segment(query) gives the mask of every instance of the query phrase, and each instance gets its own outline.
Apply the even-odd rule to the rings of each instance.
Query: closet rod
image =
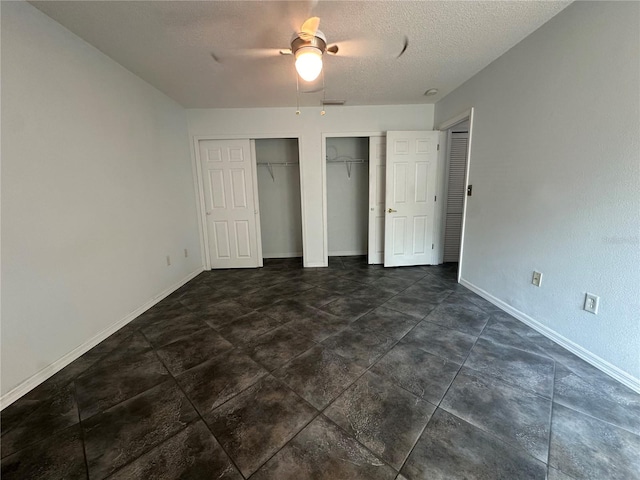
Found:
[[[268,170],[273,182],[275,182],[275,178],[273,170],[273,166],[299,166],[299,162],[257,162],[255,163],[259,166],[265,166],[269,169]]]
[[[297,166],[300,164],[297,162],[257,162],[257,165],[262,166]]]
[[[360,159],[351,159],[348,157],[337,157],[343,159],[327,159],[326,161],[327,163],[344,164],[347,168],[347,174],[349,179],[351,178],[352,166],[354,164],[361,164],[368,163],[368,160]]]
[[[330,159],[326,159],[327,163],[368,163],[368,160],[362,159],[344,159],[340,160]]]

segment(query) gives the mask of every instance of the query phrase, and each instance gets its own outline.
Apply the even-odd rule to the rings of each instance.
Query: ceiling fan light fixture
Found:
[[[299,47],[295,52],[295,68],[302,79],[309,82],[314,81],[319,75],[322,70],[323,65],[322,58],[322,51],[314,46]]]

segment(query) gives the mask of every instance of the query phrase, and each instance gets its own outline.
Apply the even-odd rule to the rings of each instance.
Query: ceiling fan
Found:
[[[327,46],[326,37],[319,29],[320,17],[311,17],[302,24],[299,32],[293,35],[290,49],[279,50],[281,55],[295,55],[295,66],[298,73],[303,80],[310,82],[315,80],[319,75],[323,67],[322,58],[323,54],[327,53],[336,55],[340,48],[336,45]]]
[[[310,17],[303,23],[298,32],[293,34],[290,46],[290,48],[277,50],[271,49],[252,49],[241,52],[248,56],[264,55],[271,56],[279,54],[282,55],[295,55],[295,67],[300,77],[307,82],[312,82],[317,79],[322,71],[323,66],[323,62],[322,58],[324,54],[337,55],[340,47],[336,44],[328,45],[325,35],[318,29],[320,22],[320,17]],[[402,48],[396,58],[400,58],[406,51],[408,47],[408,39],[405,35]],[[221,59],[212,53],[211,55],[215,61],[221,63]]]

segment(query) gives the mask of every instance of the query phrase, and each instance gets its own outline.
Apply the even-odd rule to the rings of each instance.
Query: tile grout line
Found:
[[[556,364],[554,360],[553,382],[552,387],[552,391],[549,416],[549,429],[547,451],[547,460],[546,464],[547,468],[547,475],[550,466],[551,458],[551,444],[553,423],[554,403],[555,395],[556,373]]]
[[[80,437],[82,445],[83,455],[85,466],[86,478],[89,479],[90,475],[89,466],[86,452],[86,448],[84,436],[84,430],[82,424],[82,419],[80,413],[80,405],[78,401],[77,390],[77,386],[74,379],[73,384],[73,394],[76,404],[78,419],[78,424],[80,433]]]
[[[434,308],[422,318],[412,317],[416,322],[410,329],[397,339],[390,337],[385,334],[379,334],[392,340],[390,347],[385,350],[352,381],[343,389],[323,408],[319,409],[310,404],[287,385],[279,378],[274,376],[273,372],[306,353],[312,348],[320,347],[329,348],[321,343],[343,331],[351,327],[355,323],[379,308],[384,307],[395,312],[406,315],[406,313],[389,307],[385,307],[386,303],[399,296],[404,292],[427,278],[440,282],[445,280],[436,275],[435,272],[429,272],[415,280],[409,285],[393,294],[381,304],[373,307],[349,322],[337,331],[320,341],[309,339],[314,344],[309,348],[289,359],[284,364],[272,369],[253,359],[251,359],[268,373],[246,388],[240,391],[224,402],[216,407],[216,409],[221,407],[237,397],[253,386],[269,377],[274,378],[277,382],[304,402],[314,408],[315,412],[311,419],[306,423],[272,455],[259,466],[250,474],[244,475],[235,462],[219,441],[198,409],[188,396],[185,391],[159,355],[158,352],[162,347],[158,347],[150,344],[156,358],[164,367],[168,371],[169,376],[197,414],[196,418],[164,440],[154,445],[120,467],[108,475],[112,475],[129,465],[160,445],[170,440],[190,426],[200,421],[203,421],[208,430],[226,455],[231,465],[235,467],[243,479],[251,477],[257,472],[292,441],[314,421],[321,416],[366,450],[372,453],[376,458],[380,458],[377,454],[371,451],[356,438],[324,414],[340,398],[378,364],[388,353],[399,345],[401,341],[417,328],[422,322],[426,321],[436,308],[452,296],[456,294],[456,290],[451,291],[443,299],[436,303]],[[416,440],[398,469],[391,467],[394,472],[400,472],[406,465],[407,460],[411,457],[417,445],[427,429],[429,425],[433,420],[433,415],[438,409],[442,409],[449,414],[489,435],[501,444],[510,447],[509,443],[497,437],[492,433],[468,421],[458,417],[442,407],[442,403],[451,390],[453,385],[459,376],[463,367],[492,379],[496,379],[508,386],[518,389],[523,388],[509,382],[469,367],[464,366],[481,337],[487,330],[489,322],[487,322],[476,337],[471,347],[456,372],[451,381],[435,406],[434,412],[420,432]],[[547,349],[543,349],[543,353],[531,352],[522,348],[500,342],[495,342],[489,338],[485,338],[486,341],[524,352],[536,355],[553,361],[552,383],[551,396],[551,406],[549,412],[549,427],[547,455],[547,461],[542,463],[546,466],[547,472],[551,466],[551,440],[553,433],[553,414],[556,407],[556,374],[560,365],[567,368],[574,374],[582,379],[582,376],[562,362],[557,361],[554,357],[549,356]],[[73,393],[77,407],[78,423],[80,430],[80,437],[82,444],[86,474],[89,476],[89,469],[84,434],[78,401],[78,387],[76,382],[78,377],[82,375],[94,365],[109,354],[118,350],[122,342],[119,342],[115,348],[111,349],[103,354],[84,370],[76,375],[69,381],[63,384],[61,388],[73,382]],[[278,264],[278,268],[265,272],[265,277],[272,275],[282,278],[277,282],[264,288],[270,288],[288,282],[303,281],[309,285],[314,289],[327,290],[321,285],[317,285],[315,278],[311,280],[300,278],[288,278],[301,266],[297,265]],[[343,279],[348,281],[361,284],[363,290],[367,287],[372,288],[376,288],[375,282],[381,278],[398,279],[402,279],[393,275],[388,275],[382,274],[381,277],[374,280],[370,283],[363,283],[352,278],[343,278],[347,275],[359,273],[360,268],[346,265],[340,257],[339,261],[342,269],[335,272],[339,272],[348,271],[340,275],[336,273],[334,279],[337,280]],[[594,420],[628,432],[636,436],[639,436],[635,432],[631,432],[625,428],[589,414],[565,405],[557,403],[565,408],[578,413]],[[204,321],[199,313],[201,306],[193,309],[183,303],[178,299],[174,300],[188,310],[193,314],[195,313],[203,323],[202,332],[208,327],[221,336],[220,332]],[[276,326],[255,338],[260,338],[282,327],[285,327],[295,320],[291,320],[283,324]],[[391,382],[396,387],[410,394],[414,397],[421,399],[429,404],[432,404],[401,386]],[[237,352],[248,355],[242,346],[238,346],[233,343],[233,348],[228,351],[237,350]],[[535,460],[541,461],[525,450],[520,448],[513,447],[515,450],[520,451]],[[306,306],[324,312],[321,308],[334,302],[339,299],[335,299],[319,307],[315,307],[304,304]],[[334,354],[344,359],[350,363],[354,363],[352,359],[345,357],[339,353],[329,349]],[[169,345],[189,337],[189,335],[174,340],[162,346]],[[139,327],[132,332],[132,334],[138,333],[148,340]],[[213,288],[204,277],[201,284],[209,288]],[[531,392],[532,394],[549,400],[549,397],[540,394],[536,392]],[[160,385],[165,382],[161,382],[138,394],[143,394],[147,391]],[[209,360],[216,357],[214,356],[190,368],[195,368]],[[439,355],[419,349],[435,357],[444,358]],[[109,409],[129,400],[129,398],[110,407]],[[350,292],[342,296],[347,298],[355,292]],[[237,301],[236,297],[229,297],[228,299],[220,300],[220,303],[229,299],[233,299]],[[493,313],[484,311],[489,315],[489,319],[493,318]],[[444,329],[449,329],[449,327],[433,323]],[[528,339],[523,335],[515,333],[526,341]],[[264,287],[255,287],[258,289],[253,292],[259,292]],[[381,459],[385,465],[391,466],[385,460]],[[191,292],[187,291],[182,294],[187,295]],[[456,329],[451,330],[467,334]],[[259,283],[259,276],[254,280]],[[233,279],[240,278],[236,274]],[[131,337],[129,334],[123,341]],[[453,279],[446,279],[448,283]],[[484,310],[480,305],[476,305],[481,309]],[[522,389],[528,392],[529,394],[529,389]],[[251,311],[255,312],[258,310],[254,309]],[[37,406],[34,411],[38,410]],[[327,291],[333,293],[340,293]]]
[[[399,471],[400,472],[415,449],[425,431],[432,420],[443,401],[459,374],[467,360],[485,328],[487,324],[485,324],[472,345],[453,378],[437,404],[435,409],[432,415],[427,423],[420,433],[405,459]],[[447,413],[452,414],[443,408]],[[459,419],[468,423],[470,423],[462,419]],[[445,298],[445,300],[450,296],[450,295]],[[454,415],[457,419],[458,417]],[[429,314],[425,318],[426,318]]]
[[[204,424],[207,429],[211,434],[214,438],[227,457],[231,463],[236,469],[242,478],[246,478],[242,473],[238,466],[233,459],[229,454],[222,444],[215,435],[206,421],[199,410],[195,405],[190,398],[186,393],[183,388],[177,380],[172,373],[164,363],[154,347],[153,351],[156,357],[162,364],[169,374],[171,378],[184,397],[189,403],[196,413],[198,417]],[[153,446],[153,448],[157,447],[158,444]],[[175,434],[174,435],[168,438],[172,438]]]
[[[292,441],[310,424],[317,418],[321,416],[336,426],[348,436],[364,448],[382,461],[395,472],[399,472],[385,461],[362,444],[354,437],[343,429],[324,414],[327,409],[373,367],[377,362],[379,360],[398,344],[399,340],[397,340],[392,346],[381,355],[378,358],[375,362],[368,367],[342,390],[326,405],[321,410],[310,404],[318,413],[308,422],[290,439],[284,444],[270,457],[255,470],[251,475],[253,475],[257,472]],[[274,376],[271,371],[268,373],[280,383],[308,404],[309,402],[298,394],[279,378]],[[272,371],[274,371],[286,365],[310,350],[308,349],[278,367]],[[349,325],[363,317],[382,305],[379,305],[349,323]],[[353,361],[329,349],[334,354],[353,364]],[[349,327],[347,326],[326,338],[328,338],[342,331]],[[321,342],[317,342],[316,346],[328,347],[321,345]]]

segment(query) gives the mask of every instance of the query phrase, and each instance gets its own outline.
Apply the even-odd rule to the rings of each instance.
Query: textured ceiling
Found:
[[[566,7],[571,2],[495,1],[381,1],[331,1],[281,2],[263,1],[36,1],[30,3],[187,108],[292,106],[296,104],[296,78],[292,56],[259,56],[239,55],[238,49],[264,48],[275,49],[288,47],[293,33],[311,13],[321,18],[320,30],[324,32],[329,44],[337,43],[341,49],[337,56],[325,56],[325,98],[344,100],[350,105],[434,103],[468,79]],[[301,105],[318,105],[323,93],[301,94]],[[398,60],[405,34],[409,40],[408,51]],[[423,95],[428,88],[438,88],[439,94],[428,98]],[[222,61],[217,64],[211,57],[212,52]]]

